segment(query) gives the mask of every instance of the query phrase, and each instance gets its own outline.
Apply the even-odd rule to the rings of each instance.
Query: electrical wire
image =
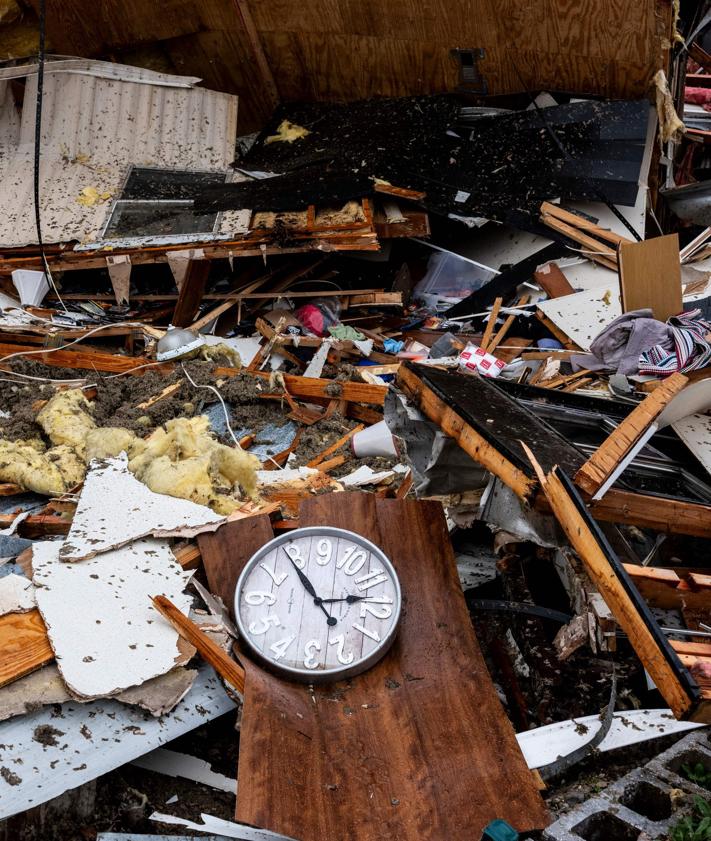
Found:
[[[181,367],[185,376],[193,387],[211,390],[217,397],[222,407],[225,417],[227,428],[237,448],[241,450],[242,448],[230,425],[229,416],[226,405],[218,389],[213,386],[205,384],[201,385],[196,383],[192,378],[182,362],[181,363]]]
[[[40,157],[44,70],[46,49],[46,0],[39,0],[39,38],[38,61],[37,90],[35,122],[34,153],[34,207],[37,238],[45,274],[56,296],[65,312],[69,312],[59,293],[49,266],[42,236],[40,205]]]

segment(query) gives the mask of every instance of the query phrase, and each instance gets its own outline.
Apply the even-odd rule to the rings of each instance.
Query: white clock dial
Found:
[[[279,537],[264,546],[247,563],[237,584],[235,599],[236,620],[242,637],[250,649],[274,668],[294,678],[308,681],[335,680],[364,671],[384,655],[394,640],[401,609],[400,586],[393,566],[379,548],[355,533],[330,527],[312,527],[297,530]]]

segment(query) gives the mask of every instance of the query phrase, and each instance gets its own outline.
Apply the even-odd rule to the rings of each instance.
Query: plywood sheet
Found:
[[[37,603],[44,619],[62,677],[74,695],[85,698],[116,695],[121,691],[168,672],[184,659],[178,650],[178,633],[161,618],[149,600],[151,595],[164,594],[186,613],[191,599],[182,592],[192,574],[183,572],[165,541],[147,539],[75,564],[64,563],[60,558],[61,543],[54,541],[35,542],[33,549],[33,564]]]
[[[54,653],[49,643],[46,628],[39,611],[35,609],[25,613],[9,613],[0,618],[0,687],[12,682],[38,669],[54,659]]]
[[[515,741],[513,730],[500,704],[477,643],[463,597],[441,507],[435,503],[376,499],[370,494],[330,494],[309,499],[301,508],[301,525],[327,524],[353,530],[380,545],[398,570],[405,601],[402,623],[394,647],[376,667],[348,682],[314,688],[280,680],[248,663],[240,747],[237,819],[298,838],[319,838],[325,841],[370,841],[374,838],[467,841],[479,837],[485,824],[502,817],[522,832],[548,823],[543,803]],[[317,802],[319,809],[304,809],[303,804]]]
[[[678,234],[673,234],[640,242],[622,243],[619,248],[619,263],[620,283],[623,313],[645,308],[652,309],[654,317],[661,322],[682,311],[682,284]]]

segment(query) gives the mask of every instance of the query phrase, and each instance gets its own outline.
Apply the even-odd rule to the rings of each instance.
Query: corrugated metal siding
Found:
[[[49,66],[45,77],[40,176],[42,231],[45,243],[97,240],[112,202],[110,198],[88,208],[77,201],[83,189],[90,187],[114,197],[121,188],[130,165],[226,171],[234,156],[237,114],[237,97],[196,87],[177,88],[51,71]],[[0,246],[14,247],[36,243],[33,201],[34,108],[36,96],[36,75],[27,79],[20,133],[10,127],[5,83],[0,82]]]

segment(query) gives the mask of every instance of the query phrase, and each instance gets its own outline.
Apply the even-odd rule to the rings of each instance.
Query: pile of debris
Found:
[[[711,229],[704,196],[710,59],[702,44],[711,12],[697,11],[648,99],[575,98],[555,91],[484,99],[461,93],[280,105],[258,134],[238,137],[237,97],[198,86],[198,79],[91,59],[44,57],[0,67],[0,554],[0,837],[10,839],[192,837],[256,839],[547,839],[564,841],[702,839],[711,815],[711,748],[703,726],[711,721]]]

